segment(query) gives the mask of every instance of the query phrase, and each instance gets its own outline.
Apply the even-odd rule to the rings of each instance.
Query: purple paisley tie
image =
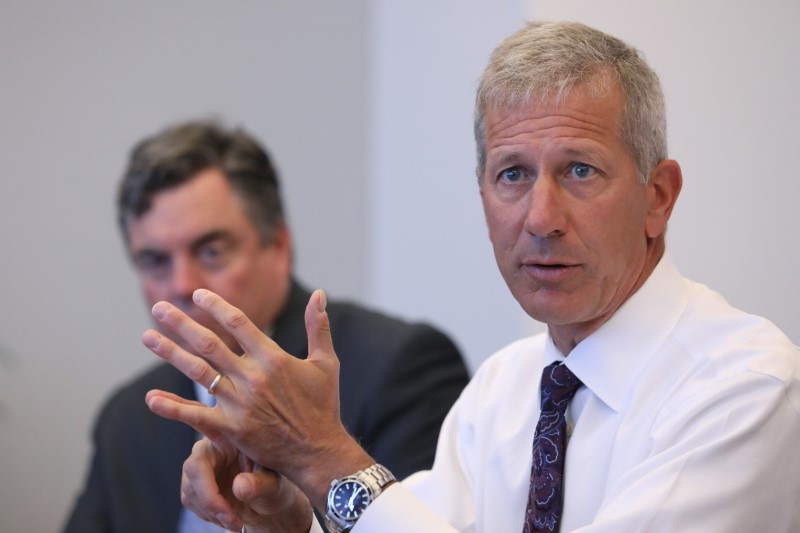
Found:
[[[565,415],[568,404],[582,383],[567,367],[557,361],[544,368],[541,383],[541,412],[534,438],[530,488],[523,533],[529,533],[539,531],[558,532],[563,504],[562,481],[567,435],[567,427]]]

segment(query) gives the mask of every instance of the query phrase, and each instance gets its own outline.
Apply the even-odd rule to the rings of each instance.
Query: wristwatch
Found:
[[[369,505],[383,490],[386,486],[396,479],[390,471],[380,464],[374,464],[368,468],[342,478],[333,480],[328,495],[326,516],[324,517],[325,525],[331,533],[343,533],[349,531],[364,512]]]

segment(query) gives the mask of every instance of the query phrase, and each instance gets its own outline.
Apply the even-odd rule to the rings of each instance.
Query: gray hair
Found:
[[[190,180],[202,171],[217,167],[227,177],[233,189],[243,202],[247,214],[258,229],[262,241],[266,244],[272,242],[278,228],[284,224],[284,215],[277,177],[266,151],[256,140],[241,129],[227,130],[214,121],[195,121],[175,125],[141,141],[131,152],[129,163],[119,187],[117,199],[118,220],[124,239],[128,240],[127,223],[144,215],[150,209],[152,197],[158,193],[178,186]]]
[[[474,125],[478,163],[477,174],[480,183],[486,166],[486,112],[489,107],[500,107],[507,110],[550,103],[559,104],[578,86],[585,86],[595,95],[605,94],[616,83],[625,99],[619,126],[619,136],[635,162],[640,181],[647,184],[650,173],[660,161],[667,157],[666,116],[663,94],[658,77],[635,48],[614,37],[579,23],[571,22],[532,22],[506,39],[494,52],[480,80],[477,92]]]

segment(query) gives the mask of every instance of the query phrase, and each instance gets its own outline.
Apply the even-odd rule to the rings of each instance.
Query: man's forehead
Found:
[[[604,136],[618,134],[622,110],[621,99],[611,93],[600,97],[584,94],[575,94],[561,102],[549,102],[511,108],[503,106],[495,106],[488,109],[486,116],[486,135],[489,146],[520,134],[535,136],[552,134],[554,130],[569,131],[577,136]]]
[[[148,249],[166,251],[192,248],[215,237],[230,236],[241,230],[243,225],[252,224],[239,206],[224,208],[197,205],[195,210],[192,203],[177,203],[169,202],[162,204],[156,199],[149,210],[136,217],[129,217],[126,224],[129,248],[134,252],[141,249]]]

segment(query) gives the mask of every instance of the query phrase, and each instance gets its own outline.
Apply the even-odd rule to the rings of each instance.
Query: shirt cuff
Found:
[[[325,533],[322,528],[317,519],[315,513],[312,517],[312,524],[309,533]]]
[[[424,504],[400,483],[394,483],[385,490],[372,502],[353,528],[351,533],[407,533],[411,531],[424,531],[428,533],[455,533],[456,530]]]

